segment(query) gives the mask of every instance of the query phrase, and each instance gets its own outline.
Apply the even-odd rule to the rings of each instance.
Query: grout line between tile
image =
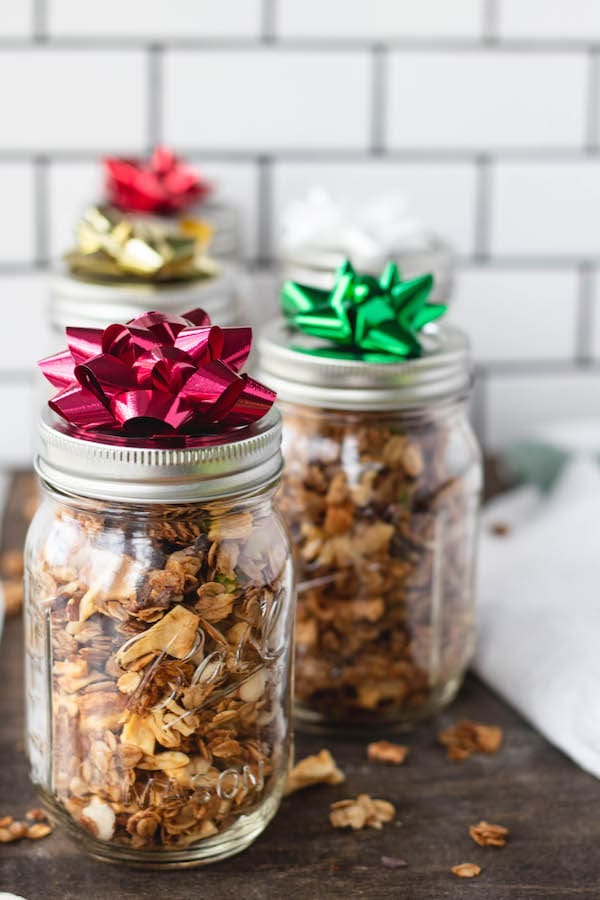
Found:
[[[379,155],[384,153],[386,138],[386,120],[388,88],[388,55],[385,45],[379,43],[373,45],[371,52],[371,80],[370,103],[370,149],[372,154]]]
[[[35,43],[44,43],[48,41],[47,5],[45,0],[33,0],[32,17],[32,29],[33,39]]]
[[[596,49],[588,54],[587,108],[586,126],[585,145],[588,152],[594,152],[598,150],[599,129],[598,124],[599,88],[598,84],[600,77],[600,52]]]
[[[272,176],[272,158],[267,155],[260,155],[258,159],[258,187],[257,232],[258,238],[257,257],[256,264],[267,266],[272,257],[273,235],[272,210],[272,193],[273,189]]]
[[[163,60],[164,56],[162,44],[154,44],[148,48],[147,67],[147,134],[148,150],[151,151],[162,139],[163,124],[162,120],[163,98]]]
[[[261,33],[260,37],[185,37],[156,35],[154,39],[148,37],[100,35],[47,35],[44,0],[35,0],[36,8],[34,39],[19,37],[0,37],[0,47],[29,49],[41,40],[47,43],[48,49],[62,50],[77,49],[103,49],[108,51],[146,48],[157,39],[170,49],[213,51],[240,50],[262,50],[265,42],[274,41],[284,50],[320,53],[366,51],[372,46],[372,38],[301,37],[280,39],[275,32],[276,14],[269,11],[275,8],[274,0],[263,0],[265,11],[262,15]],[[487,19],[487,13],[484,19],[485,35],[479,38],[419,37],[390,38],[384,42],[388,50],[429,52],[433,53],[476,52],[487,49],[496,53],[556,54],[577,52],[584,53],[597,48],[599,41],[582,39],[563,39],[497,38],[493,32],[493,18]]]
[[[593,359],[593,317],[594,313],[593,282],[594,267],[589,263],[582,263],[579,267],[579,288],[576,311],[575,338],[575,359],[580,364],[587,364]]]
[[[485,45],[493,45],[497,44],[499,37],[498,29],[499,23],[499,12],[497,0],[483,0],[482,15],[482,32]]]
[[[600,161],[600,145],[584,153],[582,149],[518,148],[437,148],[425,147],[403,148],[386,148],[380,159],[391,164],[399,162],[430,164],[443,163],[473,163],[485,158],[498,162],[510,161],[533,165],[546,162],[563,163]],[[283,147],[269,151],[269,155],[282,162],[328,162],[365,161],[372,157],[370,148],[321,147],[307,148]],[[179,145],[175,147],[182,153],[217,161],[251,161],[267,150],[259,147],[211,147],[192,145]],[[90,148],[69,149],[65,147],[43,148],[43,152],[53,161],[66,162],[90,162],[109,152],[132,153],[138,151],[140,147],[107,145]],[[0,162],[30,162],[40,151],[34,148],[14,147],[9,149],[0,147]]]
[[[261,29],[260,27],[261,41],[264,43],[271,43],[275,42],[277,35],[277,11],[276,0],[262,0],[261,9]]]
[[[477,160],[475,201],[474,222],[475,233],[474,237],[475,259],[479,262],[483,262],[490,257],[490,227],[492,199],[491,194],[491,160],[488,154],[481,154]]]
[[[44,155],[39,155],[34,158],[34,218],[35,228],[34,235],[35,257],[35,268],[43,268],[49,261],[50,216],[50,208],[48,177],[49,159]]]

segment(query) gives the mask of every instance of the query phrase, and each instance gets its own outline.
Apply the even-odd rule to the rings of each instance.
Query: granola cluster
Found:
[[[479,489],[478,452],[445,411],[432,415],[334,412],[284,404],[284,451],[286,465],[279,503],[290,527],[297,565],[298,609],[296,632],[296,692],[300,716],[307,720],[375,721],[411,718],[428,713],[447,702],[456,691],[471,653],[473,637],[472,604],[473,538]]]
[[[40,513],[30,537],[27,620],[29,665],[29,735],[32,775],[56,815],[76,821],[95,838],[139,850],[178,850],[216,836],[272,800],[272,816],[284,783],[288,759],[287,693],[289,684],[290,563],[284,531],[268,509],[171,508],[119,520],[113,512],[83,511],[55,504],[48,523]],[[49,722],[43,722],[43,698],[35,698],[36,672],[47,638],[51,643],[51,689]],[[51,772],[43,775],[44,759],[51,756]]]

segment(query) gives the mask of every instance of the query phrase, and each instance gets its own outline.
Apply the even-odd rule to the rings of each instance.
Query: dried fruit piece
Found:
[[[111,839],[114,833],[116,817],[114,811],[110,805],[103,801],[98,796],[94,796],[89,804],[83,808],[81,815],[80,821],[91,831],[93,835],[101,840],[107,841]],[[34,828],[41,826],[32,826]]]
[[[469,829],[469,833],[473,840],[480,846],[488,846],[503,847],[506,843],[506,839],[509,834],[509,829],[503,826],[495,824],[491,824],[483,820],[475,825],[471,825]]]
[[[49,824],[43,823],[37,823],[26,828],[26,836],[28,839],[35,840],[41,839],[51,834],[53,829]]]
[[[464,863],[452,867],[452,873],[461,878],[472,878],[477,876],[482,872],[481,867],[473,863]]]
[[[468,720],[461,720],[438,734],[438,741],[447,748],[448,758],[454,760],[462,760],[478,752],[490,754],[496,753],[502,744],[503,732],[499,726],[490,726]]]
[[[134,639],[117,655],[118,664],[125,667],[146,654],[161,651],[172,657],[181,659],[188,655],[193,648],[199,623],[199,617],[181,605],[176,605],[163,618],[150,628]]]
[[[369,743],[367,750],[369,761],[388,763],[398,765],[403,764],[409,752],[409,748],[404,745],[394,744],[386,740]]]
[[[25,817],[27,820],[34,821],[38,822],[47,820],[47,816],[44,810],[38,808],[34,808],[27,811]]]
[[[300,761],[289,771],[285,791],[286,796],[298,790],[321,783],[333,785],[341,783],[345,780],[345,775],[338,767],[329,750],[323,749],[317,754],[306,757]]]
[[[333,826],[338,828],[349,827],[356,831],[366,827],[371,827],[377,829],[382,829],[384,823],[391,821],[395,815],[395,807],[387,801],[378,799],[372,799],[369,795],[361,794],[355,800],[351,799],[339,801],[330,805],[330,821]]]

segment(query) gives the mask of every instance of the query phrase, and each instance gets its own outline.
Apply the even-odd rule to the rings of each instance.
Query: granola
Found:
[[[481,867],[476,864],[470,863],[463,863],[452,867],[452,871],[457,877],[464,878],[472,878],[477,876],[482,872]]]
[[[394,764],[399,765],[403,764],[409,752],[408,746],[395,744],[385,740],[369,743],[367,751],[369,761]]]
[[[469,829],[469,833],[472,839],[480,846],[485,846],[504,847],[510,830],[504,826],[489,823],[483,820],[475,825],[471,825]]]
[[[319,753],[306,757],[300,761],[289,771],[285,791],[286,796],[301,789],[318,784],[326,784],[333,785],[341,783],[345,780],[345,775],[338,767],[330,752],[326,749],[322,749]]]
[[[468,720],[461,720],[438,734],[438,742],[447,748],[447,755],[450,760],[460,761],[476,753],[494,754],[499,750],[503,739],[503,730],[498,726],[486,725]]]
[[[382,828],[384,823],[392,821],[395,816],[395,807],[390,802],[379,799],[372,799],[368,794],[361,794],[355,799],[349,799],[336,802],[330,805],[330,823],[337,828],[349,827],[356,831],[366,827],[371,827],[378,830]]]
[[[219,835],[270,801],[271,816],[283,787],[289,754],[288,706],[291,582],[289,552],[280,521],[265,508],[177,507],[119,518],[112,510],[74,508],[48,501],[33,525],[30,541],[34,566],[28,574],[27,619],[30,691],[44,651],[45,633],[50,636],[52,683],[48,723],[42,718],[43,697],[29,713],[29,751],[34,779],[55,816],[84,828],[93,838],[141,851],[178,850]],[[52,772],[45,775],[46,737],[52,741]],[[29,825],[30,837],[42,837],[44,823]]]
[[[38,840],[47,836],[52,833],[53,828],[47,820],[46,814],[41,810],[35,810],[27,811],[25,818],[35,823],[15,821],[12,815],[4,816],[0,818],[0,843],[11,843],[26,838],[32,840]]]
[[[471,655],[473,639],[472,586],[474,524],[479,492],[478,456],[470,445],[462,450],[455,439],[449,452],[452,422],[447,411],[428,414],[342,413],[283,404],[285,468],[279,502],[291,531],[298,577],[298,610],[296,630],[296,694],[299,716],[309,722],[326,721],[372,722],[416,717],[435,710],[452,698]]]

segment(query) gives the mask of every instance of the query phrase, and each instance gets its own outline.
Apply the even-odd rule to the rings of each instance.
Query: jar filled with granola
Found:
[[[279,806],[290,754],[291,634],[293,615],[292,572],[287,532],[273,501],[281,473],[280,416],[250,378],[239,384],[230,371],[229,394],[220,394],[222,422],[202,436],[168,428],[164,409],[162,435],[158,416],[129,419],[130,431],[121,433],[114,423],[86,431],[71,409],[86,404],[88,419],[94,401],[85,394],[86,377],[62,392],[52,405],[64,420],[47,411],[42,418],[36,466],[44,499],[30,527],[26,549],[26,655],[28,750],[31,776],[49,813],[93,855],[107,860],[162,867],[195,865],[220,859],[242,850],[263,831]],[[151,352],[162,359],[163,403],[167,381],[183,403],[184,352],[194,361],[206,396],[211,375],[226,379],[225,350],[220,364],[199,365],[199,327],[154,316],[118,333],[119,363],[112,370],[111,383],[135,355],[135,340],[144,346],[136,373],[141,380]],[[107,330],[102,338],[105,349],[95,389],[107,386],[106,373],[116,357],[109,358]],[[171,356],[179,366],[174,384],[163,362]],[[160,348],[147,349],[164,325]],[[179,338],[178,352],[166,352],[174,334]],[[59,353],[43,371],[57,371]],[[94,357],[82,367],[94,372]],[[76,353],[72,328],[69,348]]]
[[[271,322],[262,333],[259,348],[259,375],[277,392],[284,423],[284,475],[279,502],[290,530],[297,563],[297,606],[295,683],[298,724],[310,728],[401,723],[436,712],[455,696],[474,648],[473,585],[476,522],[481,482],[480,453],[467,416],[466,405],[471,379],[467,338],[452,326],[430,323],[420,336],[421,356],[403,360],[366,352],[333,350],[324,340],[294,330],[283,320]]]

